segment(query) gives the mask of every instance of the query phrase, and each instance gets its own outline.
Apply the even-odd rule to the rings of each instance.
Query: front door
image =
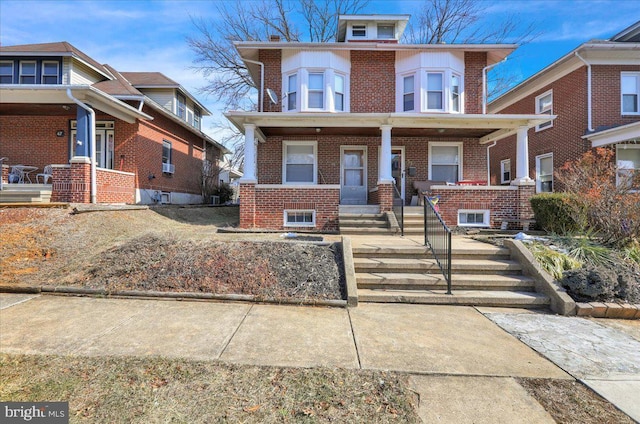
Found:
[[[406,199],[405,194],[405,162],[404,158],[405,154],[405,147],[392,147],[391,158],[391,162],[392,175],[395,181],[396,186],[403,199]]]
[[[367,160],[367,152],[365,146],[341,146],[341,204],[346,205],[358,205],[367,203],[367,170],[366,166]]]

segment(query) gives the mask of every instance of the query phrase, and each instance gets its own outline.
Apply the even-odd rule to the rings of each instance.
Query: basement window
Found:
[[[284,210],[284,227],[315,227],[315,210]]]
[[[490,210],[458,210],[458,226],[465,227],[489,227],[490,223],[489,218],[490,214]]]

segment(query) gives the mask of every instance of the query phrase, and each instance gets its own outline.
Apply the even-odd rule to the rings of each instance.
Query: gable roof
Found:
[[[632,25],[612,37],[611,37],[610,41],[619,42],[629,42],[640,43],[640,20]]]
[[[107,80],[93,84],[94,87],[106,93],[116,97],[127,96],[137,96],[142,98],[143,94],[139,91],[120,73],[110,66],[105,64],[104,67],[114,76],[114,80]]]
[[[142,88],[161,88],[168,87],[179,88],[181,85],[159,72],[121,72],[122,76],[125,78],[134,86]]]

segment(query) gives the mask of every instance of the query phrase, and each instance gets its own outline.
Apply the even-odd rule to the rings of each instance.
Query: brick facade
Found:
[[[465,113],[470,114],[478,114],[482,113],[483,88],[483,68],[487,66],[487,52],[465,52],[465,69],[464,82],[465,104]]]
[[[135,203],[135,174],[103,169],[97,169],[97,203]]]
[[[368,51],[352,50],[351,55],[351,85],[350,96],[351,100],[350,111],[354,113],[374,113],[395,112],[396,107],[395,98],[395,51]]]

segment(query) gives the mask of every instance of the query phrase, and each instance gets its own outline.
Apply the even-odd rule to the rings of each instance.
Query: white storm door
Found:
[[[346,205],[358,205],[367,203],[367,171],[366,167],[367,159],[367,155],[366,146],[341,146],[341,204]]]
[[[406,199],[405,194],[405,162],[404,158],[405,154],[405,147],[392,147],[391,156],[391,162],[392,175],[395,181],[396,186],[401,195],[402,199]]]

